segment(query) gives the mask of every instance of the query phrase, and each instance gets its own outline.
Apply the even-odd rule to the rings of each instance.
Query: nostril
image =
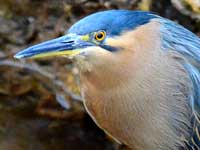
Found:
[[[62,41],[62,43],[70,43],[68,44],[73,43],[75,42],[72,40],[70,41]]]

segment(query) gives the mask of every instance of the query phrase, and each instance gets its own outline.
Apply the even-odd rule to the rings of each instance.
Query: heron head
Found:
[[[142,25],[147,24],[152,19],[156,17],[156,16],[148,12],[137,11],[119,10],[110,10],[92,14],[82,19],[73,25],[71,27],[67,32],[67,34],[61,37],[48,41],[42,43],[25,49],[19,52],[15,56],[15,58],[37,58],[53,56],[65,56],[73,58],[83,58],[87,63],[92,64],[98,65],[103,64],[112,64],[111,62],[119,60],[121,56],[128,57],[124,55],[120,55],[126,52],[132,52],[132,48],[133,46],[131,42],[133,38],[131,33],[137,28]]]

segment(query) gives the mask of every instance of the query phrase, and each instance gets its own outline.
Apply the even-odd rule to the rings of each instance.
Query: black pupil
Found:
[[[98,33],[97,35],[97,39],[102,39],[103,37],[103,33]]]

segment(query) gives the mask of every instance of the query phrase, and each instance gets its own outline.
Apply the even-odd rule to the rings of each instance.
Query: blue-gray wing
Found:
[[[171,21],[161,18],[163,19],[159,19],[159,23],[160,21],[163,25],[161,29],[163,39],[162,44],[163,42],[163,50],[173,50],[179,53],[184,56],[185,60],[183,63],[184,66],[189,75],[193,85],[192,86],[192,92],[189,98],[189,102],[192,108],[194,115],[192,121],[193,126],[192,137],[190,141],[188,141],[188,149],[200,149],[200,38],[188,30],[181,26]]]

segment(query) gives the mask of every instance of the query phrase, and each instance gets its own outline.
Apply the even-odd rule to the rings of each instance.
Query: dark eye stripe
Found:
[[[118,50],[118,48],[117,47],[113,47],[108,45],[101,45],[99,46],[109,51],[114,52]]]

